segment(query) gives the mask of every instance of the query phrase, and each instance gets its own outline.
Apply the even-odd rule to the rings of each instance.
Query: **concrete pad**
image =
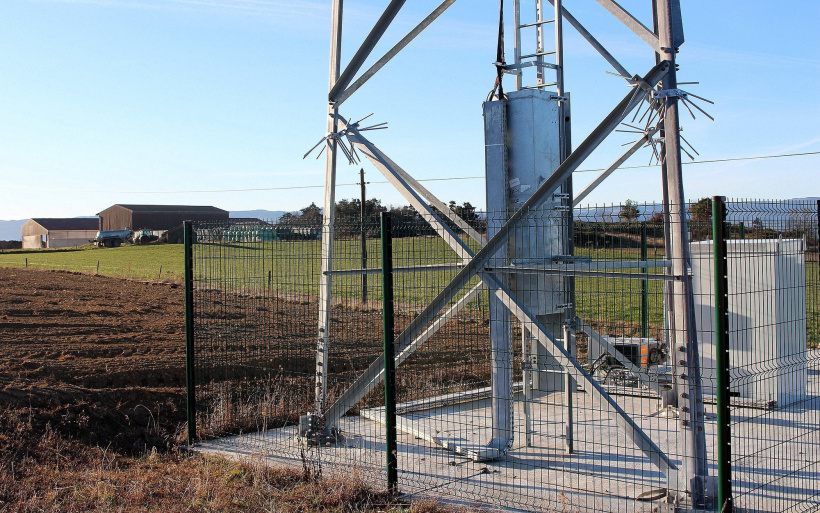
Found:
[[[485,398],[465,402],[416,411],[406,407],[400,419],[406,430],[398,434],[399,489],[404,493],[469,504],[478,504],[506,510],[548,511],[649,511],[660,502],[636,502],[637,497],[669,486],[667,480],[623,434],[605,412],[594,409],[588,393],[576,392],[574,413],[575,453],[564,455],[564,409],[562,393],[546,394],[532,401],[532,446],[525,445],[523,401],[518,396],[514,406],[515,432],[513,447],[496,461],[482,461],[445,449],[441,445],[479,450],[488,442],[491,429],[490,399]],[[780,410],[733,407],[733,486],[736,506],[770,512],[807,511],[820,505],[820,351],[809,357],[808,399]],[[381,423],[358,416],[347,416],[338,425],[344,437],[338,444],[304,449],[297,440],[295,426],[203,442],[195,449],[201,452],[296,466],[321,465],[323,472],[360,473],[378,489],[385,481],[384,429]],[[686,436],[675,417],[656,414],[661,402],[654,398],[619,395],[616,401],[677,465],[681,465]],[[711,476],[716,473],[715,456],[716,439],[714,405],[707,405],[706,434]],[[422,431],[438,438],[439,444],[418,437]],[[377,419],[378,408],[364,413]]]

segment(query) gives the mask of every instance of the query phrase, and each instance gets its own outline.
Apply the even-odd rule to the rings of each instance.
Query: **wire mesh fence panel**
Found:
[[[423,217],[406,210],[392,217],[393,289],[398,489],[412,497],[425,495],[506,509],[572,511],[632,511],[667,505],[704,510],[715,508],[716,454],[715,274],[711,206],[707,200],[680,206],[625,204],[568,209],[560,198],[525,214],[505,235],[499,250],[481,250],[510,217],[510,212],[468,213],[462,221],[443,215]],[[381,262],[378,219],[337,219],[332,229],[332,261],[327,261],[330,228],[317,218],[250,224],[199,225],[194,249],[197,419],[200,448],[299,464],[309,471],[360,472],[385,485],[385,412]],[[735,504],[753,511],[803,510],[816,503],[819,446],[817,401],[820,310],[816,202],[729,202],[727,224],[733,471]]]
[[[306,221],[285,226],[258,221],[239,223],[199,223],[195,225],[195,242],[193,246],[195,330],[195,365],[197,408],[197,433],[201,439],[242,440],[241,450],[245,452],[300,454],[301,449],[286,428],[297,425],[299,416],[312,408],[313,401],[315,349],[320,244],[317,238],[321,223]],[[232,449],[230,443],[223,448],[228,452]]]
[[[732,414],[732,484],[736,505],[747,510],[762,511],[805,511],[820,507],[820,372],[820,335],[818,331],[820,282],[818,278],[818,202],[812,201],[728,201],[727,222],[733,238],[727,243]]]

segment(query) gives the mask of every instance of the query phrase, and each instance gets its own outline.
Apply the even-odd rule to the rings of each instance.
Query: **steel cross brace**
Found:
[[[639,21],[621,6],[613,0],[595,0],[634,33],[647,43],[651,48],[657,52],[660,50],[660,44],[658,36]]]
[[[592,396],[598,399],[599,406],[614,414],[618,424],[643,452],[667,475],[675,468],[665,455],[592,377],[588,375],[559,343],[541,326],[534,323],[535,319],[514,296],[491,272],[480,272],[481,279],[492,290],[494,294],[528,329],[576,379],[589,383],[594,391]],[[440,234],[444,233],[443,238],[460,255],[467,254],[472,256],[472,252],[435,214],[407,184],[404,178],[405,172],[396,166],[352,125],[348,125],[340,116],[340,122],[354,134],[349,139],[385,176],[420,213],[427,214],[429,222]],[[497,458],[505,452],[512,441],[511,425],[501,421],[502,432],[495,433],[488,447],[491,458]],[[378,377],[371,382],[374,388],[383,378],[383,365],[378,365]],[[508,412],[510,404],[499,404],[501,417]],[[476,450],[470,447],[466,455],[475,456]],[[402,351],[402,362],[412,352]],[[459,447],[447,446],[457,452],[462,452]],[[560,354],[556,354],[549,348],[559,348]],[[329,415],[325,417],[332,424],[335,419]],[[493,360],[504,360],[503,356],[497,355]],[[414,343],[413,349],[420,347],[422,343]],[[470,302],[461,300],[462,305]],[[490,459],[485,456],[480,459]]]
[[[625,152],[620,157],[604,170],[591,182],[586,186],[584,190],[577,194],[572,203],[573,207],[577,206],[584,199],[608,177],[641,148],[650,141],[652,137],[659,129],[656,127],[651,127],[646,134],[632,144],[629,149]]]
[[[395,45],[383,56],[350,85],[342,91],[334,95],[331,91],[330,100],[335,103],[337,107],[343,103],[392,59],[444,12],[457,0],[444,0],[439,6]]]
[[[644,98],[649,90],[667,73],[670,65],[665,61],[655,66],[644,78],[634,77],[639,87],[626,96],[618,105],[499,230],[475,256],[450,229],[433,214],[434,228],[446,235],[445,240],[461,255],[471,258],[464,268],[412,322],[396,341],[397,353],[405,358],[410,353],[409,349],[417,347],[431,335],[432,326],[425,328],[427,321],[436,315],[452,300],[455,295],[477,275],[490,287],[493,294],[524,324],[532,327],[531,332],[575,378],[589,383],[594,397],[604,409],[614,414],[618,423],[627,435],[670,480],[677,469],[668,458],[601,387],[533,317],[492,274],[483,272],[482,267],[505,244],[510,232],[529,211],[541,205]],[[383,371],[381,360],[376,360],[325,414],[327,426],[335,425],[342,415],[382,379]],[[432,214],[431,210],[397,173],[392,173],[389,165],[378,150],[351,125],[354,141],[371,160],[380,164],[379,168],[413,202],[414,206]],[[442,325],[456,308],[463,308],[471,294],[478,293],[477,286],[435,321],[434,325]],[[493,438],[492,445],[499,450],[506,449],[507,444]],[[453,245],[461,245],[458,250]]]

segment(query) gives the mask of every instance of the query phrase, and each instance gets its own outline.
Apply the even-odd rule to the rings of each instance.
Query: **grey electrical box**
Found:
[[[535,89],[508,92],[507,99],[484,103],[486,178],[488,220],[488,236],[491,237],[555,170],[560,163],[561,133],[559,126],[561,122],[559,106],[554,93]],[[529,267],[542,267],[564,254],[565,232],[564,212],[556,201],[547,201],[538,210],[530,212],[511,236],[511,244],[503,258],[506,265]],[[513,274],[510,288],[532,313],[538,315],[559,313],[558,306],[565,302],[563,291],[563,279],[558,275]]]
[[[484,102],[485,151],[488,237],[492,237],[554,171],[561,164],[562,132],[561,110],[555,93],[538,89],[527,89],[508,93],[506,99]],[[528,212],[510,235],[510,243],[496,253],[489,263],[489,267],[506,268],[506,272],[496,274],[514,295],[556,339],[561,340],[567,300],[563,276],[534,272],[516,272],[512,267],[538,269],[562,260],[567,253],[568,230],[566,226],[568,198],[552,198]],[[533,388],[542,391],[563,390],[563,369],[546,348],[529,334],[525,325],[523,345],[528,353],[526,360],[533,370]],[[509,312],[491,294],[490,301],[490,332],[493,346],[500,354],[511,349],[511,320]],[[565,102],[564,112],[569,112],[569,105]]]

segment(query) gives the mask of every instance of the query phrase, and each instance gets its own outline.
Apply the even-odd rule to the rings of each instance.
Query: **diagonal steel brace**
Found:
[[[533,328],[532,332],[545,346],[554,350],[553,354],[572,375],[589,383],[602,407],[615,414],[617,421],[639,448],[666,474],[677,469],[666,456],[634,422],[566,352],[527,311],[494,276],[482,272],[482,268],[497,251],[507,242],[510,232],[530,210],[542,205],[552,194],[593,151],[644,98],[646,94],[667,72],[669,64],[666,60],[657,65],[643,78],[633,77],[643,94],[629,93],[615,108],[500,229],[423,311],[417,316],[397,339],[396,344],[397,353],[402,354],[418,340],[423,333],[428,322],[452,300],[455,294],[479,274],[492,291],[520,320]],[[376,360],[325,414],[327,425],[335,425],[344,413],[380,381],[383,369]],[[467,254],[470,250],[465,247],[462,251]]]

